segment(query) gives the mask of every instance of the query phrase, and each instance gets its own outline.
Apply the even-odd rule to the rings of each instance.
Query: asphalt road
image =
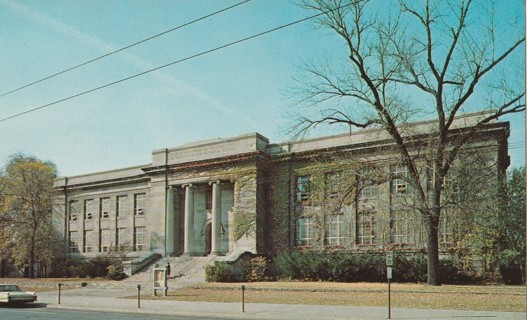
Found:
[[[32,319],[39,320],[43,319],[64,320],[117,320],[142,319],[163,320],[167,319],[186,320],[203,320],[212,319],[209,317],[182,317],[163,315],[134,314],[130,313],[94,311],[58,309],[47,309],[45,304],[34,303],[23,307],[13,307],[5,305],[0,305],[0,320],[25,320]],[[212,318],[215,319],[223,319],[221,318]]]

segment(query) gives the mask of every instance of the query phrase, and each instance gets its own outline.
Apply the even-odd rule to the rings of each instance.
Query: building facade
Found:
[[[153,252],[167,256],[190,255],[234,255],[243,253],[270,254],[301,247],[332,247],[354,250],[381,248],[388,245],[415,249],[424,248],[426,241],[421,217],[411,207],[412,189],[405,178],[407,169],[400,162],[394,145],[384,132],[379,130],[364,130],[350,134],[338,135],[300,141],[274,144],[258,133],[223,139],[216,139],[153,151],[151,164],[57,179],[54,217],[66,241],[69,254],[89,257],[117,248],[128,251],[131,257]],[[487,124],[465,149],[461,159],[476,153],[493,180],[500,181],[509,163],[507,151],[508,123],[495,122]],[[452,219],[454,212],[445,205],[441,223],[440,241],[446,245],[455,237],[456,229]],[[419,140],[424,133],[430,131],[432,123],[420,122],[406,125],[406,137]],[[478,115],[469,115],[456,120],[454,128],[461,133],[473,124]],[[444,194],[453,194],[457,188],[454,176],[446,185]],[[424,153],[417,142],[414,152],[416,157]],[[466,167],[467,163],[460,162],[459,167]],[[424,159],[421,167],[427,168]]]

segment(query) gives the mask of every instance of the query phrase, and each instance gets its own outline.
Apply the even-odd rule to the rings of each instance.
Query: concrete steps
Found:
[[[155,267],[164,267],[170,262],[171,270],[169,277],[168,282],[172,284],[180,284],[205,283],[205,267],[214,263],[214,261],[221,260],[223,257],[213,256],[200,257],[186,256],[180,256],[178,257],[164,257],[147,267],[141,271],[122,281],[123,283],[140,284],[148,287],[152,286],[152,272]]]

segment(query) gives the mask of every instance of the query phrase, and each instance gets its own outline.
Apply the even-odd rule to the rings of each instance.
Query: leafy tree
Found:
[[[305,63],[304,73],[298,78],[298,87],[293,89],[303,107],[292,127],[293,132],[303,134],[321,125],[343,125],[358,128],[380,128],[386,132],[395,145],[401,162],[407,169],[407,182],[412,186],[414,206],[425,222],[427,242],[427,278],[430,285],[440,285],[438,232],[441,215],[441,202],[444,182],[453,164],[465,147],[485,125],[505,115],[525,111],[525,90],[522,71],[525,59],[522,50],[525,40],[522,23],[522,9],[518,20],[499,12],[491,1],[454,0],[404,1],[387,1],[349,0],[301,0],[302,7],[320,14],[316,24],[335,33],[343,42],[346,53],[342,61],[336,67],[326,60],[318,63]],[[455,119],[464,112],[483,111],[470,128],[461,134],[454,130]],[[430,131],[421,134],[418,142],[403,124],[417,118],[430,119]],[[515,58],[520,60],[514,70],[506,63]],[[414,153],[416,146],[420,147],[418,157]],[[426,170],[421,170],[420,162],[426,164]],[[412,105],[411,100],[420,102],[418,106]]]
[[[474,260],[481,259],[482,263],[481,267],[486,271],[494,272],[501,271],[504,282],[525,282],[525,230],[526,222],[525,199],[525,167],[516,168],[509,172],[506,184],[495,192],[482,195],[472,194],[478,201],[474,199],[466,201],[472,205],[460,206],[463,213],[458,219],[458,224],[463,226],[460,233],[464,235],[457,240],[453,252],[462,263],[465,268],[470,268]]]
[[[0,210],[0,236],[2,236],[2,246],[3,258],[7,258],[16,265],[24,269],[27,276],[33,278],[38,272],[35,267],[49,265],[53,256],[55,247],[53,246],[59,239],[52,225],[52,207],[53,183],[57,173],[55,165],[49,162],[44,162],[32,156],[17,154],[11,156],[0,177],[0,191],[1,195]]]
[[[501,223],[500,227],[501,235],[498,258],[502,273],[506,278],[505,269],[516,269],[520,271],[522,284],[525,282],[526,246],[526,206],[525,189],[526,185],[525,178],[525,167],[513,169],[508,175],[507,192],[508,201],[503,212],[499,220]]]

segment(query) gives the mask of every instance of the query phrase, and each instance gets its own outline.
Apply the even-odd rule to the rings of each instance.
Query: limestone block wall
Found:
[[[87,256],[95,256],[117,245],[119,231],[121,233],[119,245],[125,246],[127,251],[134,252],[138,249],[134,247],[134,234],[138,227],[146,227],[150,220],[156,220],[155,216],[149,217],[148,208],[140,214],[135,214],[134,199],[137,194],[146,195],[146,209],[149,205],[148,195],[150,190],[147,182],[140,183],[132,183],[109,187],[79,187],[71,186],[66,197],[62,195],[56,198],[54,214],[54,218],[64,236],[65,240],[72,236],[76,246],[76,250],[67,242],[65,248],[73,254],[81,254]],[[145,232],[142,245],[137,253],[150,250],[151,245],[148,231]],[[118,197],[122,197],[123,201],[121,201],[118,209]]]

